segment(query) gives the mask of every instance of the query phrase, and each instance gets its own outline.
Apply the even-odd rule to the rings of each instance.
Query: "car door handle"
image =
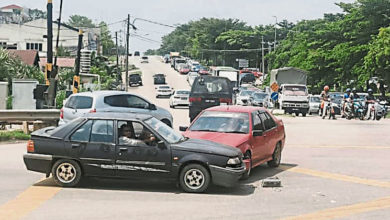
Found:
[[[122,152],[128,151],[128,148],[120,148],[118,149]]]
[[[79,148],[80,146],[80,144],[73,144],[71,145],[72,149]]]

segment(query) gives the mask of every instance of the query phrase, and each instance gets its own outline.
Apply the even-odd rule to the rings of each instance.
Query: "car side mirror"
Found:
[[[188,129],[188,126],[179,126],[179,130],[184,132],[185,131]]]
[[[164,142],[163,141],[159,141],[157,144],[158,148],[161,149],[166,149],[167,148]]]
[[[149,109],[152,110],[157,110],[156,106],[153,104],[149,104]]]
[[[253,133],[254,138],[255,137],[259,136],[263,136],[263,131],[261,130],[254,130]]]

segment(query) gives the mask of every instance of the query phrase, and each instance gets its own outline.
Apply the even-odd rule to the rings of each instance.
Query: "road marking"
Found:
[[[56,195],[62,188],[58,187],[42,186],[31,186],[23,192],[19,194],[16,198],[6,203],[0,207],[0,219],[5,219],[9,220],[20,219],[22,218],[31,212],[36,209],[46,201],[50,199]],[[44,179],[41,180],[40,182]]]
[[[286,145],[286,147],[291,148],[342,148],[359,149],[390,149],[390,146],[345,146],[339,145],[325,146],[327,145],[320,146],[302,145]]]
[[[355,183],[373,186],[380,187],[390,188],[390,182],[374,180],[367,179],[351,176],[326,172],[313,170],[304,168],[293,167],[284,165],[281,165],[280,168],[281,169],[286,171],[304,174],[318,177],[342,181]]]
[[[388,209],[390,208],[390,197],[387,197],[379,199],[370,201],[356,204],[327,209],[307,214],[291,217],[284,218],[284,220],[293,220],[297,219],[301,220],[310,219],[320,220],[327,219],[331,219],[344,217],[361,213],[373,211],[377,210]]]

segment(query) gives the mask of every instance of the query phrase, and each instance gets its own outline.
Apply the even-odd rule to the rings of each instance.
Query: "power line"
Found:
[[[176,26],[165,24],[158,22],[142,18],[135,18],[133,22],[133,24],[135,20],[140,20],[154,24],[158,25],[172,28],[176,28],[178,26]]]

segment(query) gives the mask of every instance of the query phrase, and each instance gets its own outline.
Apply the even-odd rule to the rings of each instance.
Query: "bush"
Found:
[[[17,130],[15,131],[1,131],[0,134],[0,141],[17,140],[29,140],[31,136],[27,134],[24,134],[23,131]]]
[[[7,99],[6,108],[8,109],[12,109],[12,98],[13,100],[12,96],[8,96]]]
[[[56,107],[57,109],[61,109],[63,106],[63,102],[66,98],[66,92],[65,90],[61,90],[57,92],[56,99]]]

